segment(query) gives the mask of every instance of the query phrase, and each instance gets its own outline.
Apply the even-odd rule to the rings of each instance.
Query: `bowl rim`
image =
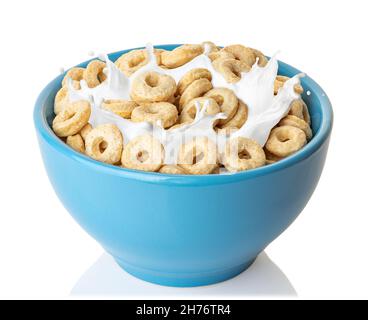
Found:
[[[302,80],[303,84],[307,86],[309,91],[318,98],[321,111],[321,124],[311,140],[299,151],[275,163],[246,171],[228,174],[196,175],[173,175],[154,172],[148,172],[124,168],[100,162],[89,157],[74,150],[56,136],[49,125],[46,118],[44,105],[49,96],[59,86],[65,73],[59,75],[46,85],[37,98],[34,109],[33,116],[35,127],[38,134],[53,148],[76,161],[94,170],[128,179],[151,183],[192,186],[198,186],[230,183],[253,178],[273,173],[292,166],[306,159],[316,152],[324,143],[328,138],[332,129],[333,121],[333,113],[331,103],[327,95],[321,87],[311,78],[307,74]],[[277,61],[280,65],[294,75],[302,72],[297,69],[281,61]],[[156,48],[171,50],[182,44],[165,44],[153,46]],[[108,54],[109,57],[124,53],[132,50],[145,48],[143,47],[138,47],[118,51]],[[91,59],[76,65],[79,66],[85,66]]]

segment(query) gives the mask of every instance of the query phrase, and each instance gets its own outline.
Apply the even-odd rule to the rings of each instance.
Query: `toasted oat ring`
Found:
[[[102,106],[102,108],[112,112],[124,118],[129,119],[131,116],[132,111],[139,105],[136,102],[127,100],[115,100],[111,99],[113,100],[107,100],[103,101]]]
[[[86,154],[96,160],[111,164],[115,164],[119,162],[121,158],[123,147],[123,137],[119,129],[116,125],[112,124],[102,124],[92,129],[88,134],[86,138],[85,144],[86,150]]]
[[[280,126],[284,126],[286,125],[295,127],[300,129],[303,130],[306,136],[307,140],[310,140],[312,137],[312,131],[308,123],[302,119],[293,115],[288,115],[282,119],[281,120],[278,125]]]
[[[252,67],[256,62],[256,58],[258,58],[258,65],[264,67],[267,63],[267,58],[259,51],[255,49],[249,48],[242,45],[237,44],[235,45],[231,45],[223,48],[223,50],[228,52],[234,55],[235,59],[242,61],[250,67]]]
[[[74,135],[80,131],[87,123],[89,119],[91,112],[91,108],[89,102],[84,100],[80,100],[69,104],[54,118],[53,123],[53,129],[56,135],[60,137],[65,137],[69,136]]]
[[[185,105],[193,99],[199,97],[203,96],[206,93],[213,88],[212,83],[206,78],[202,78],[192,82],[186,89],[181,96],[179,102],[179,111],[181,111]]]
[[[268,151],[277,156],[281,157],[285,157],[294,153],[302,148],[306,144],[307,140],[304,131],[300,129],[293,126],[284,126],[280,127],[277,127],[272,130],[268,139],[265,146]]]
[[[208,56],[211,60],[213,62],[218,59],[235,59],[235,56],[231,53],[222,49],[222,50],[217,51],[208,53]]]
[[[250,68],[247,64],[242,61],[234,59],[216,59],[213,63],[213,65],[216,71],[222,74],[222,75],[228,83],[235,83],[241,80],[241,72],[246,72],[250,70]]]
[[[203,97],[199,97],[191,100],[184,106],[182,111],[179,117],[179,122],[182,123],[186,123],[191,122],[195,119],[196,113],[196,103],[197,101],[200,105],[200,109],[202,109],[207,100],[208,101],[207,108],[205,113],[208,115],[214,115],[220,112],[221,112],[220,108],[216,101],[214,99],[210,98]]]
[[[178,174],[183,175],[187,174],[184,169],[176,165],[163,165],[158,172],[166,174]]]
[[[233,92],[232,90],[225,88],[214,88],[206,93],[204,96],[207,97],[212,98],[217,102],[220,107],[221,111],[222,112],[226,113],[227,117],[226,119],[221,119],[219,120],[219,124],[220,126],[225,124],[231,120],[235,114],[238,108],[238,100],[236,96]]]
[[[158,102],[147,105],[141,106],[136,107],[133,111],[131,115],[131,120],[135,122],[141,122],[145,121],[156,124],[158,120],[161,121],[161,125],[165,128],[167,128],[175,124],[178,118],[178,112],[176,106],[170,103],[166,102]]]
[[[139,136],[131,140],[125,147],[123,151],[121,162],[123,167],[140,170],[147,171],[158,171],[161,167],[163,163],[164,159],[164,149],[160,142],[156,139],[149,135],[142,135],[144,136]]]
[[[85,145],[83,140],[80,134],[74,134],[76,135],[69,136],[67,137],[66,142],[68,145],[76,151],[82,153],[86,152],[85,151]]]
[[[196,69],[192,69],[185,74],[179,81],[177,86],[177,90],[176,94],[178,95],[182,95],[188,86],[194,82],[194,81],[199,79],[204,78],[208,79],[210,81],[212,80],[212,76],[211,72],[207,69],[203,68],[194,68]]]
[[[266,161],[266,157],[264,152],[261,146],[254,140],[242,137],[238,137],[232,139],[227,142],[225,152],[223,156],[223,163],[227,170],[234,172],[247,170],[256,168],[264,165]]]
[[[56,115],[62,111],[69,103],[68,87],[62,87],[57,93],[54,100],[54,111],[55,115]]]
[[[171,51],[166,51],[161,53],[161,63],[165,66],[169,68],[176,68],[185,64],[190,61],[197,56],[203,53],[203,49],[202,45],[192,44],[187,44],[180,46]]]
[[[275,155],[270,152],[265,148],[262,150],[264,150],[266,157],[266,165],[272,164],[279,161],[283,159],[283,157],[280,157]]]
[[[281,87],[283,87],[284,83],[291,78],[289,78],[289,77],[277,75],[275,80],[274,83],[274,95],[276,95]],[[294,87],[294,91],[299,94],[302,94],[304,90],[301,84],[295,84]]]
[[[106,66],[106,63],[102,61],[98,60],[94,60],[89,63],[84,71],[84,75],[83,77],[86,82],[88,86],[88,87],[93,88],[97,86],[101,83],[106,80],[106,76],[103,71]]]
[[[170,76],[152,71],[141,74],[133,80],[130,94],[132,99],[137,102],[157,102],[166,101],[170,99],[174,94],[176,90],[176,83],[174,79]]]
[[[92,129],[92,127],[90,123],[87,123],[80,131],[79,133],[83,139],[85,141],[88,134]]]
[[[63,87],[65,86],[67,87],[69,77],[70,79],[71,77],[73,86],[76,89],[80,89],[80,82],[83,78],[85,69],[80,67],[75,67],[68,70],[62,81],[62,85]]]
[[[307,105],[305,103],[302,99],[298,99],[296,100],[295,100],[291,103],[289,113],[291,115],[297,116],[298,118],[302,119],[308,123],[310,126],[311,122],[310,117]]]
[[[239,129],[241,128],[246,121],[248,116],[248,109],[247,105],[240,100],[239,101],[238,108],[235,114],[232,119],[220,127],[221,129],[225,129],[231,127],[235,127]]]
[[[148,53],[146,49],[140,49],[136,50],[132,50],[122,55],[117,59],[115,63],[118,68],[127,76],[129,76],[148,63],[149,59]],[[158,64],[161,64],[161,57],[160,59],[161,53],[166,50],[158,49],[154,49],[154,53]]]
[[[217,166],[217,148],[215,143],[214,143],[206,137],[196,137],[188,142],[180,146],[178,157],[178,165],[190,174],[210,174]]]

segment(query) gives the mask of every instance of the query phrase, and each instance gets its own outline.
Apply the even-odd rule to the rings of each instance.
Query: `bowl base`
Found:
[[[145,281],[160,285],[176,287],[191,287],[209,285],[224,281],[234,277],[246,270],[255,261],[256,257],[242,264],[230,268],[217,271],[194,273],[170,273],[157,271],[134,266],[118,258],[114,257],[115,260],[120,267],[127,272],[135,277]]]

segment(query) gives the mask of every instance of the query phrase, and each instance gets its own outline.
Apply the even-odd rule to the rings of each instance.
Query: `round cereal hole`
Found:
[[[300,129],[293,126],[280,126],[282,127],[277,127],[272,130],[268,139],[265,146],[268,151],[273,154],[279,157],[285,157],[290,155],[301,149],[307,142],[306,136],[303,130]]]
[[[281,126],[289,125],[287,126],[293,126],[302,130],[303,130],[308,140],[310,140],[312,137],[312,131],[308,123],[302,119],[296,116],[292,115],[288,115],[282,119],[281,120],[278,125]]]
[[[209,174],[217,167],[217,148],[215,143],[210,140],[206,137],[196,137],[188,142],[180,146],[179,150],[178,159],[178,165],[184,169],[187,172],[194,175]]]
[[[176,83],[174,79],[170,76],[152,71],[146,72],[139,75],[133,80],[130,93],[132,100],[138,103],[143,102],[158,102],[167,101],[171,99],[174,95],[176,91]]]
[[[123,137],[119,129],[116,125],[112,124],[103,124],[94,128],[87,134],[85,142],[86,154],[92,158],[96,160],[104,162],[110,164],[115,164],[119,162],[121,158],[123,147]]]
[[[60,137],[65,137],[69,136],[74,135],[80,131],[88,122],[91,112],[91,108],[89,102],[84,100],[80,100],[69,104],[59,113],[54,118],[52,127],[56,135]]]
[[[164,159],[164,149],[161,143],[150,135],[143,135],[135,138],[130,141],[125,147],[123,151],[121,162],[122,162],[122,166],[126,168],[153,172],[157,171],[162,167]]]
[[[227,142],[225,152],[223,156],[223,163],[227,170],[231,172],[235,172],[248,170],[256,168],[264,165],[266,161],[265,153],[260,145],[254,140],[242,137],[237,137],[231,139]]]
[[[129,77],[135,72],[148,63],[149,59],[148,53],[146,49],[140,49],[136,50],[132,50],[122,55],[116,60],[115,64],[125,75]],[[158,49],[154,49],[154,53],[158,64],[161,64],[161,53],[165,50]]]

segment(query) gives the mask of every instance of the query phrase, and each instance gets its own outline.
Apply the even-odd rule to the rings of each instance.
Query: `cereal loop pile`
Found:
[[[245,101],[240,100],[234,91],[225,86],[217,86],[213,81],[214,73],[204,67],[196,67],[188,71],[179,79],[153,70],[135,73],[150,62],[150,57],[146,49],[138,49],[123,54],[114,62],[118,72],[131,79],[129,93],[125,99],[104,99],[99,107],[103,110],[121,118],[133,125],[144,122],[153,126],[158,125],[169,133],[184,128],[194,123],[201,112],[208,117],[224,114],[213,121],[213,130],[216,136],[228,138],[221,146],[206,136],[196,136],[179,144],[175,163],[168,163],[165,147],[156,136],[144,134],[128,139],[116,123],[105,123],[93,126],[90,117],[94,110],[92,102],[84,100],[75,101],[71,100],[71,89],[79,90],[85,86],[91,89],[103,85],[108,79],[106,62],[96,59],[90,62],[86,68],[76,67],[69,70],[62,81],[62,86],[55,96],[54,103],[55,117],[52,124],[53,132],[73,149],[94,159],[105,163],[131,169],[177,175],[202,175],[244,171],[275,163],[303,148],[312,137],[311,120],[306,103],[300,97],[304,90],[300,83],[288,87],[299,96],[289,104],[289,111],[274,127],[275,121],[270,127],[271,131],[265,144],[261,145],[256,141],[244,136],[229,137],[245,125],[250,115],[248,106]],[[235,84],[255,66],[264,68],[269,61],[261,51],[238,44],[231,45],[221,48],[210,42],[199,44],[186,44],[169,51],[155,48],[151,53],[160,68],[168,70],[181,67],[205,52],[212,67],[229,84]],[[274,82],[274,96],[278,93],[290,78],[278,74]],[[271,90],[269,95],[272,96],[272,82],[269,82]]]

